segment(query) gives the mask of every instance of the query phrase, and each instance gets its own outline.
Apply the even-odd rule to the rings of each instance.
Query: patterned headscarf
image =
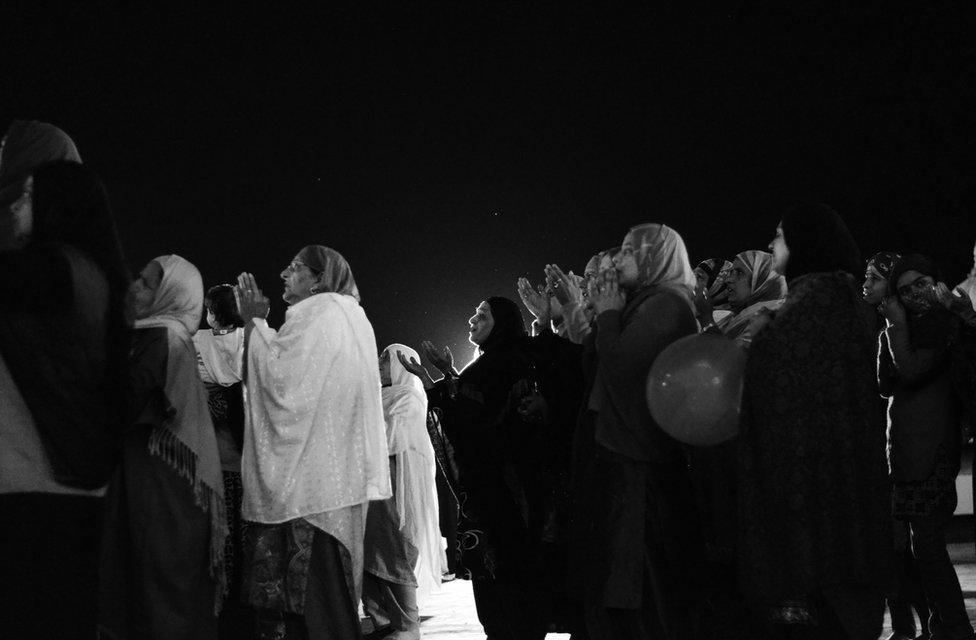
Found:
[[[360,302],[360,295],[349,264],[341,254],[333,249],[320,245],[310,245],[303,248],[298,254],[298,258],[315,273],[321,276],[321,285],[316,288],[316,293],[323,293],[332,292],[351,296]]]
[[[740,308],[745,308],[760,302],[784,299],[787,292],[787,285],[784,277],[776,272],[773,268],[773,255],[767,252],[756,250],[749,250],[737,254],[736,259],[744,264],[750,283],[750,294]]]
[[[896,263],[900,260],[901,256],[897,253],[886,251],[875,253],[867,262],[866,267],[866,271],[873,272],[877,277],[888,280]]]
[[[676,231],[663,224],[648,223],[633,227],[626,236],[623,245],[629,245],[634,251],[637,263],[639,288],[658,286],[684,289],[692,296],[697,281],[690,265],[686,248],[682,238]]]

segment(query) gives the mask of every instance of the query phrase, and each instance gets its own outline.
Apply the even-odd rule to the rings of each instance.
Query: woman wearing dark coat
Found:
[[[860,288],[853,275],[862,268],[857,248],[840,215],[825,205],[800,205],[787,210],[771,246],[777,268],[788,280],[787,300],[752,344],[745,371],[738,467],[738,582],[758,624],[774,637],[877,639],[881,631],[889,545],[888,490],[884,454],[884,430],[875,403],[877,390],[872,364],[874,334],[872,310],[862,302]]]
[[[647,408],[644,381],[657,355],[672,342],[697,330],[693,309],[694,277],[681,236],[665,225],[647,224],[634,227],[626,236],[611,268],[589,284],[589,298],[596,314],[594,337],[598,369],[587,407],[595,412],[594,449],[582,487],[582,511],[590,515],[589,529],[583,532],[586,556],[579,559],[584,577],[586,626],[591,638],[685,638],[692,637],[697,591],[693,586],[703,552],[687,467],[681,446],[658,427]]]
[[[888,415],[889,432],[888,455],[892,484],[892,515],[908,523],[911,532],[912,548],[930,608],[929,629],[937,638],[966,639],[973,637],[973,628],[969,621],[958,580],[946,549],[945,530],[957,504],[955,481],[960,465],[961,428],[961,405],[953,385],[950,354],[950,338],[955,327],[951,313],[939,303],[935,287],[940,278],[938,268],[931,259],[918,255],[908,255],[896,264],[889,279],[889,294],[884,307],[889,326],[879,335],[878,380],[882,395],[889,398]]]
[[[479,347],[479,357],[458,374],[447,350],[440,354],[428,343],[424,343],[424,351],[445,377],[433,385],[418,366],[411,369],[427,380],[429,405],[440,410],[443,429],[453,449],[458,475],[460,514],[458,526],[459,569],[461,577],[472,580],[477,613],[489,640],[543,638],[546,632],[544,612],[540,610],[538,576],[530,567],[539,540],[530,533],[538,515],[536,476],[526,471],[543,454],[544,432],[537,408],[526,412],[523,401],[540,375],[519,308],[512,300],[492,296],[480,304],[470,322],[470,341]]]

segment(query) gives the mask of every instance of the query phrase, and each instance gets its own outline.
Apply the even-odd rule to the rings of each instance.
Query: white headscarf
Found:
[[[631,228],[622,245],[629,245],[634,252],[638,267],[639,287],[657,286],[671,288],[677,290],[691,300],[696,284],[696,280],[683,239],[676,231],[663,224],[647,223]]]
[[[159,428],[153,430],[149,444],[150,452],[163,458],[192,483],[198,505],[211,513],[211,565],[221,593],[223,584],[223,544],[227,532],[223,496],[223,481],[215,433],[209,410],[206,390],[197,372],[197,357],[191,334],[196,330],[203,304],[202,280],[196,267],[178,255],[166,255],[153,260],[162,266],[163,276],[150,306],[149,316],[135,321],[135,328],[166,328],[168,352],[164,393],[171,410],[170,418]]]
[[[420,360],[419,353],[403,344],[393,344],[385,348],[383,354],[389,357],[391,385],[382,388],[382,393],[390,456],[396,456],[397,476],[394,480],[400,527],[419,552],[415,575],[418,581],[418,589],[422,594],[439,587],[441,573],[440,560],[441,553],[438,508],[435,482],[436,460],[426,425],[427,411],[427,398],[420,379],[406,370],[400,362],[397,353],[402,353],[405,358]]]
[[[767,252],[756,250],[750,250],[737,254],[736,261],[744,265],[750,284],[750,294],[740,310],[720,320],[716,326],[727,336],[736,339],[746,330],[755,315],[764,310],[776,310],[782,305],[787,293],[787,284],[785,278],[773,269],[773,256]]]

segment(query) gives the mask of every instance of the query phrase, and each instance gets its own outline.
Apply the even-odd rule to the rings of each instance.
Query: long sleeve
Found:
[[[912,385],[922,382],[932,374],[937,372],[944,364],[945,349],[931,348],[916,348],[912,345],[908,328],[905,324],[895,324],[888,327],[885,331],[889,345],[889,349],[893,365],[899,379],[905,384]]]

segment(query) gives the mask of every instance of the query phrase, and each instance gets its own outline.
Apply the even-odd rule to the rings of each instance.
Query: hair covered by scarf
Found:
[[[784,275],[788,282],[810,273],[842,271],[855,275],[859,273],[862,263],[858,247],[846,224],[838,213],[826,204],[803,203],[792,206],[784,213],[781,224],[789,255]]]
[[[866,271],[874,270],[881,278],[889,280],[894,267],[901,257],[899,254],[888,251],[883,251],[875,254],[869,259],[866,265]]]
[[[631,247],[635,254],[638,270],[638,280],[640,288],[655,286],[667,287],[681,290],[691,296],[697,282],[690,264],[687,251],[683,240],[676,230],[662,224],[648,223],[633,227],[626,236],[623,245]]]
[[[298,254],[298,258],[314,272],[320,276],[320,285],[316,287],[316,293],[323,293],[332,292],[351,296],[360,302],[360,295],[349,263],[338,251],[322,245],[307,245]]]
[[[45,162],[55,160],[66,160],[81,163],[81,157],[72,139],[63,131],[54,125],[37,121],[14,120],[6,133],[0,159],[0,206],[6,205],[14,201],[20,192],[23,182],[35,167]]]
[[[167,321],[173,321],[183,326],[191,336],[198,329],[203,309],[203,288],[202,279],[198,270],[193,264],[178,255],[173,254],[158,257],[152,260],[162,267],[162,277],[146,317],[137,321],[136,326],[161,326]]]
[[[482,353],[490,348],[524,338],[527,334],[521,312],[517,304],[508,298],[493,296],[486,300],[490,308],[494,324],[492,330],[479,348]]]
[[[737,254],[736,260],[742,262],[746,269],[746,274],[750,282],[750,294],[746,301],[740,306],[744,308],[760,302],[783,299],[786,295],[787,289],[785,278],[773,269],[773,255],[767,252],[756,250],[749,250]]]

